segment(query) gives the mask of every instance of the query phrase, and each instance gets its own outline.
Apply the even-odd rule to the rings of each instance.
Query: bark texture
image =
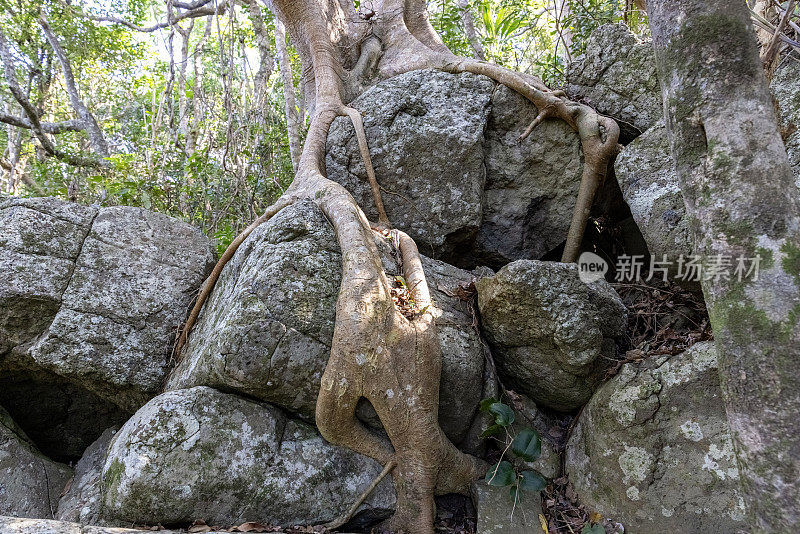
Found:
[[[761,257],[760,271],[757,277],[708,276],[702,283],[719,353],[719,371],[751,523],[754,532],[795,532],[800,524],[800,378],[797,369],[800,353],[800,192],[794,183],[768,90],[746,4],[721,0],[650,0],[647,4],[671,145],[688,214],[692,217],[697,250],[708,267],[724,257]]]

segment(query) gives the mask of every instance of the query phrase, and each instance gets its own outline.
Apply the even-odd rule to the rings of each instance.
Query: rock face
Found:
[[[99,209],[75,205],[54,199],[14,199],[0,205],[0,402],[46,453],[75,457],[106,428],[121,421],[158,391],[165,374],[171,341],[197,289],[215,261],[211,242],[195,228],[162,215],[135,208],[117,207]],[[34,395],[42,401],[33,406],[27,399]]]
[[[384,190],[383,198],[391,222],[414,237],[422,253],[459,265],[500,264],[519,258],[538,258],[558,246],[566,237],[580,180],[581,154],[578,136],[562,121],[545,121],[521,144],[516,139],[538,113],[534,105],[486,77],[469,74],[454,75],[430,70],[409,72],[373,86],[350,104],[362,113],[377,178]],[[329,177],[347,187],[372,221],[378,218],[350,119],[336,119],[328,137],[326,165]]]
[[[76,522],[85,525],[97,525],[105,523],[102,514],[102,497],[101,474],[109,445],[117,430],[113,427],[108,429],[93,443],[86,450],[83,456],[77,463],[72,481],[64,495],[59,500],[57,512],[55,518],[63,521]]]
[[[471,489],[473,502],[476,510],[476,532],[482,534],[541,534],[543,531],[540,525],[539,516],[542,512],[541,499],[539,493],[534,494],[523,491],[519,493],[519,502],[515,504],[509,494],[508,488],[488,486],[482,479],[473,483]]]
[[[659,261],[666,255],[669,261],[676,261],[680,255],[689,256],[693,254],[693,238],[676,174],[665,127],[662,120],[628,145],[618,157],[614,165],[615,173],[624,197],[630,208],[634,219],[642,233],[650,253]]]
[[[794,171],[797,186],[800,187],[800,62],[796,55],[791,58],[787,59],[775,73],[771,82],[771,88],[778,105],[779,117],[785,135],[784,140],[791,165]]]
[[[41,454],[18,426],[14,423],[6,412],[0,408],[0,515],[40,518],[52,518],[61,492],[73,472],[68,466],[54,462]]]
[[[341,281],[341,256],[333,229],[312,201],[295,203],[255,230],[243,244],[223,271],[186,346],[182,360],[168,381],[167,390],[203,385],[241,393],[283,407],[313,422],[320,380],[329,356],[335,318],[335,305]],[[484,362],[480,338],[472,325],[473,320],[468,304],[453,296],[460,284],[467,284],[473,279],[471,274],[438,261],[423,258],[423,264],[437,309],[438,331],[443,353],[440,422],[448,435],[456,444],[463,440],[481,399]],[[387,252],[384,261],[388,274],[399,274],[393,260]]]
[[[616,348],[626,330],[626,308],[616,293],[604,279],[588,284],[579,280],[576,264],[520,260],[507,265],[494,276],[477,280],[478,302],[485,334],[492,348],[500,375],[514,389],[527,395],[539,405],[561,411],[576,409],[588,400],[615,356]]]
[[[717,374],[716,353],[712,342],[696,344],[682,354],[671,357],[654,357],[637,366],[630,364],[598,391],[582,412],[569,442],[566,457],[566,470],[583,503],[591,509],[623,523],[627,532],[683,532],[732,533],[746,531],[744,520],[744,503],[738,492],[738,474]]]
[[[136,413],[113,438],[102,474],[106,512],[115,518],[140,524],[175,523],[203,519],[210,524],[234,525],[247,521],[286,525],[327,522],[348,508],[381,470],[380,464],[350,451],[327,444],[311,426],[289,419],[276,408],[201,386],[185,390],[167,392],[153,399]],[[388,477],[371,494],[364,506],[367,512],[377,516],[386,515],[394,507],[394,492]]]
[[[566,72],[567,92],[572,98],[583,99],[600,112],[619,120],[623,136],[633,137],[653,126],[663,115],[659,81],[656,71],[652,43],[639,41],[624,24],[606,24],[594,31],[587,42],[586,52],[569,65]]]

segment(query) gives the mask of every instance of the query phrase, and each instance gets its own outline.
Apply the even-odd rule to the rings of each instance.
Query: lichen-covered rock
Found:
[[[633,218],[641,231],[651,255],[660,262],[666,255],[668,261],[676,262],[680,255],[689,256],[693,254],[693,239],[674,165],[666,129],[662,120],[629,144],[617,158],[614,165],[615,173],[624,197],[630,208]]]
[[[77,522],[83,525],[100,525],[106,523],[102,517],[102,497],[101,474],[109,445],[118,428],[112,427],[105,430],[98,439],[87,448],[82,457],[76,464],[73,478],[59,502],[55,518],[62,521]]]
[[[152,530],[145,530],[82,525],[77,523],[64,521],[43,519],[34,519],[0,516],[0,532],[11,534],[150,534]],[[181,534],[185,531],[159,530],[159,534]]]
[[[209,524],[236,525],[246,520],[281,525],[319,523],[331,520],[347,509],[383,468],[377,462],[344,449],[327,444],[312,426],[289,419],[276,408],[201,386],[189,389],[167,392],[153,399],[133,416],[112,439],[102,475],[105,511],[111,517],[140,524],[177,523],[203,519]],[[377,516],[389,514],[395,501],[391,480],[387,478],[371,494],[362,509]]]
[[[539,516],[542,512],[540,493],[518,492],[518,502],[514,502],[507,487],[492,487],[482,480],[473,482],[471,489],[472,498],[476,511],[476,532],[480,534],[542,534],[542,530]]]
[[[738,492],[738,474],[717,372],[716,352],[712,342],[697,343],[682,354],[670,357],[654,357],[638,365],[626,364],[619,374],[601,388],[583,410],[573,431],[566,454],[566,470],[582,502],[589,508],[624,524],[626,532],[671,533],[675,532],[734,533],[746,531],[744,503]]]
[[[4,410],[0,407],[0,515],[39,518],[52,518],[61,492],[72,474],[72,470],[66,465],[54,462],[40,453],[19,427],[15,424]]]
[[[770,86],[778,105],[779,117],[784,133],[784,140],[791,165],[793,169],[797,186],[800,187],[800,62],[796,55],[783,62],[774,74]]]
[[[484,190],[483,219],[474,245],[476,262],[480,264],[501,265],[519,259],[539,259],[565,240],[576,202],[582,168],[582,153],[577,135],[562,120],[548,120],[539,125],[526,140],[519,142],[519,136],[538,114],[538,110],[522,96],[505,86],[498,85],[492,94],[491,111],[485,133],[485,151],[486,182]]]
[[[652,43],[640,40],[623,24],[605,24],[593,32],[586,44],[586,52],[567,67],[567,93],[573,98],[583,99],[598,111],[619,121],[624,135],[637,134],[645,131],[663,116],[661,94]]]
[[[480,263],[502,264],[518,258],[538,258],[556,247],[566,238],[580,178],[580,143],[577,135],[562,121],[545,121],[521,144],[517,138],[537,114],[536,108],[523,98],[486,77],[470,74],[455,75],[431,70],[419,70],[397,76],[373,86],[350,104],[363,114],[370,152],[389,218],[395,226],[409,233],[417,242],[422,253],[461,265]],[[347,187],[372,221],[378,218],[350,119],[340,118],[333,123],[328,139],[326,165],[329,177]]]
[[[604,25],[593,32],[587,42],[585,53],[570,64],[566,70],[567,92],[572,98],[582,99],[602,113],[611,116],[619,121],[624,136],[632,137],[650,128],[663,114],[659,82],[656,70],[652,44],[648,41],[641,42],[623,23]]]
[[[617,344],[621,341],[626,329],[626,308],[612,287],[604,279],[587,284],[579,279],[576,265],[520,259],[506,266],[494,276],[477,280],[478,300],[484,331],[492,348],[501,378],[512,388],[528,396],[542,406],[562,411],[578,408],[588,400],[615,356]]]
[[[107,427],[118,423],[158,392],[165,374],[171,341],[196,291],[214,262],[212,242],[190,225],[159,214],[128,207],[97,208],[81,206],[51,198],[10,200],[0,205],[0,402],[44,451],[74,458]],[[40,402],[34,404],[26,400],[34,395]]]
[[[329,357],[335,319],[335,306],[341,281],[341,254],[333,229],[313,201],[303,201],[286,208],[251,234],[224,269],[183,352],[183,358],[167,382],[167,390],[204,385],[237,392],[284,407],[308,420],[313,420],[320,380]],[[457,443],[463,440],[482,397],[483,357],[480,338],[475,330],[469,304],[454,296],[459,285],[470,283],[472,274],[441,262],[422,257],[434,301],[443,359],[440,423],[450,438]],[[388,274],[399,274],[398,268],[388,253],[383,254]]]

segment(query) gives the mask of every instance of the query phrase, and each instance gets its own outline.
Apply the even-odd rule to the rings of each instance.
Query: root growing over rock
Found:
[[[419,68],[434,68],[453,73],[467,72],[485,75],[519,92],[539,108],[539,116],[521,136],[523,140],[543,119],[558,118],[567,122],[580,136],[585,160],[582,181],[563,261],[575,261],[594,194],[605,177],[608,162],[617,151],[618,128],[614,121],[549,89],[537,79],[489,63],[453,56],[429,25],[423,0],[388,0],[370,5],[377,15],[354,29],[347,23],[358,19],[349,0],[274,0],[275,11],[287,26],[307,69],[313,76],[314,111],[312,121],[293,183],[281,198],[231,243],[202,290],[176,346],[177,358],[222,268],[253,228],[298,199],[311,198],[333,224],[342,253],[343,278],[336,308],[336,321],[330,357],[322,379],[316,412],[316,423],[325,440],[374,458],[392,472],[398,503],[389,527],[396,532],[432,533],[435,511],[434,494],[467,493],[471,482],[486,472],[485,462],[460,452],[446,437],[438,423],[441,352],[430,307],[431,301],[417,246],[408,235],[395,230],[405,280],[419,312],[409,319],[393,302],[391,284],[384,272],[374,239],[373,229],[391,229],[371,162],[366,136],[360,114],[345,104],[369,76],[384,78]],[[380,219],[372,226],[347,190],[325,177],[324,162],[327,135],[334,118],[345,115],[352,120]],[[354,415],[360,398],[366,398],[376,410],[389,438],[389,442],[364,426]],[[349,28],[357,34],[356,43],[363,43],[360,57],[351,58],[352,70],[345,70],[347,55],[346,37]]]

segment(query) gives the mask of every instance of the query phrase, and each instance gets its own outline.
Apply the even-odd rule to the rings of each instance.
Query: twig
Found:
[[[388,461],[381,472],[362,493],[345,513],[334,520],[324,525],[327,530],[333,530],[338,528],[345,524],[353,515],[360,506],[383,479],[396,465],[396,461],[393,459]]]

